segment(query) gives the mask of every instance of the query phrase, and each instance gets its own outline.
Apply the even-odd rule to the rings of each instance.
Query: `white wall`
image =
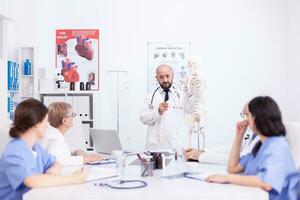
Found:
[[[0,127],[7,127],[9,124],[7,110],[7,80],[6,61],[11,60],[18,61],[18,47],[21,46],[30,44],[32,45],[34,38],[34,25],[33,21],[34,11],[34,5],[33,0],[28,0],[24,1],[20,0],[0,0],[0,25],[0,49],[1,47],[0,54],[1,69],[0,80],[1,85],[0,96],[0,103],[1,101],[0,110],[0,122],[1,120]]]
[[[300,93],[300,61],[299,57],[300,53],[300,1],[293,0],[288,1],[288,19],[287,28],[288,32],[287,43],[287,53],[288,57],[287,62],[285,69],[287,72],[287,81],[288,85],[287,90],[287,95],[288,115],[287,117],[288,121],[293,121],[300,122],[300,105],[299,101]]]
[[[277,100],[286,116],[286,81],[285,67],[286,55],[286,2],[282,0],[212,0],[208,1],[202,0],[167,0],[163,1],[157,0],[148,1],[144,0],[84,0],[62,1],[58,0],[36,1],[36,19],[35,24],[37,29],[36,42],[39,52],[37,65],[41,67],[53,68],[55,57],[55,30],[65,28],[100,28],[100,73],[101,77],[100,92],[96,94],[95,109],[96,128],[116,128],[115,87],[115,77],[106,72],[111,69],[124,69],[129,71],[128,77],[121,76],[121,80],[127,86],[121,86],[121,103],[120,112],[121,122],[121,137],[129,139],[126,144],[132,147],[144,147],[146,128],[140,123],[138,114],[146,94],[147,66],[147,42],[183,42],[190,41],[192,45],[192,53],[202,55],[202,69],[205,74],[208,84],[208,107],[209,111],[208,132],[208,145],[215,145],[230,144],[234,133],[235,124],[238,119],[244,103],[251,98],[258,95],[270,95]]]
[[[12,59],[17,59],[18,57],[17,52],[17,48],[20,46],[29,45],[33,45],[35,37],[34,22],[34,0],[28,0],[24,1],[20,0],[0,0],[0,16],[5,19],[4,26],[6,38],[5,37],[6,42],[5,49],[5,57]]]

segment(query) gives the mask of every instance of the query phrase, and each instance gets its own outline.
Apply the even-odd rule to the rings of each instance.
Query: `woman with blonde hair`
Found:
[[[49,105],[49,109],[48,120],[51,126],[46,133],[45,137],[42,141],[42,145],[47,149],[50,154],[56,156],[59,161],[64,165],[65,164],[67,165],[71,163],[74,164],[82,164],[96,161],[100,161],[104,159],[100,154],[86,154],[86,152],[82,150],[76,150],[72,152],[69,146],[66,141],[64,136],[69,129],[73,126],[73,121],[77,114],[74,113],[70,104],[63,102],[55,102]]]

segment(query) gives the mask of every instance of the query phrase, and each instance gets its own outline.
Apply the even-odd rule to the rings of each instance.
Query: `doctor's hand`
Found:
[[[183,153],[184,155],[185,160],[191,159],[194,160],[199,160],[199,157],[201,154],[203,152],[196,149],[190,148],[186,148],[188,149],[185,149]]]
[[[248,122],[245,120],[243,121],[241,121],[237,123],[236,128],[236,135],[242,137],[244,134],[248,126]]]
[[[162,102],[164,103],[160,103],[159,106],[158,111],[161,116],[167,109],[168,111],[168,103],[166,102]]]

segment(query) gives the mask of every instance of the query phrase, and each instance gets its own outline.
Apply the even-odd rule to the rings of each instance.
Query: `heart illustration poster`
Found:
[[[56,31],[56,67],[63,76],[65,82],[78,82],[86,84],[88,83],[92,90],[99,90],[99,29],[60,29]]]

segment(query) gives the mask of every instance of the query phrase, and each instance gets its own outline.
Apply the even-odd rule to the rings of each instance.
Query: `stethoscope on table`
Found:
[[[146,187],[148,185],[145,181],[139,180],[113,180],[115,181],[106,182],[94,183],[95,186],[101,186],[105,187],[106,186],[113,189],[136,189]]]
[[[157,89],[153,92],[150,103],[148,106],[149,109],[153,109],[153,103],[154,97],[156,93],[159,89],[161,87],[157,87],[159,88],[155,88]],[[179,100],[180,96],[179,93],[175,90],[176,95],[177,94]],[[175,88],[173,85],[172,87],[175,89]]]

